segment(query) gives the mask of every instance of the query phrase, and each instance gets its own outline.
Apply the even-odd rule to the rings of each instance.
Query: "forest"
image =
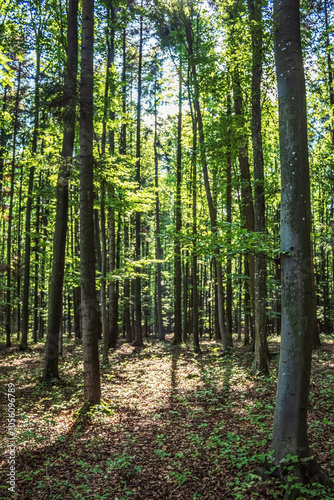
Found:
[[[214,500],[235,499],[334,500],[334,87],[334,0],[2,0],[0,7],[0,335],[1,446],[0,499],[79,499]]]

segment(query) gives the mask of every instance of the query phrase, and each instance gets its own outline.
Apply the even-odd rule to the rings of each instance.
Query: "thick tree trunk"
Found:
[[[83,0],[82,9],[82,35],[81,58],[80,119],[80,259],[82,327],[84,366],[84,396],[90,405],[99,403],[101,394],[99,367],[98,336],[98,319],[96,299],[95,278],[94,233],[93,208],[94,189],[93,180],[93,55],[94,33],[94,0]]]
[[[282,283],[282,330],[278,382],[272,440],[275,464],[280,464],[282,476],[284,473],[284,460],[287,454],[299,459],[293,474],[298,477],[298,482],[327,481],[313,459],[307,436],[307,410],[309,394],[313,325],[314,319],[312,305],[312,257],[310,233],[311,225],[310,187],[308,159],[306,97],[300,33],[299,0],[274,0],[275,36],[275,50],[279,104],[279,124],[281,171],[281,239]]]
[[[70,100],[70,105],[68,110],[67,121],[63,135],[62,162],[58,176],[56,198],[57,198],[55,228],[53,246],[53,264],[49,294],[48,315],[48,323],[43,376],[44,381],[59,377],[58,362],[58,340],[60,328],[63,285],[68,214],[68,187],[73,151],[75,131],[76,109],[77,68],[78,64],[78,29],[77,25],[78,9],[78,0],[70,0],[68,15],[68,36],[67,71],[65,93]]]

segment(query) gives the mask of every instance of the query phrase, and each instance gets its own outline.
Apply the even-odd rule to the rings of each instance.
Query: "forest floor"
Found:
[[[173,347],[170,342],[161,343],[152,338],[145,340],[146,348],[139,350],[122,342],[109,356],[110,364],[101,369],[103,402],[83,417],[79,411],[83,404],[82,349],[80,343],[66,339],[60,369],[63,383],[50,389],[38,383],[42,374],[44,347],[42,343],[32,346],[29,352],[21,353],[14,347],[0,350],[1,432],[0,499],[40,500],[45,499],[179,500],[282,499],[286,488],[273,479],[261,480],[259,471],[268,457],[273,419],[279,346],[279,338],[270,338],[271,371],[268,377],[254,376],[251,371],[252,352],[237,341],[231,355],[222,355],[222,347],[213,341],[201,340],[202,356],[195,355],[190,346]],[[321,348],[314,352],[309,413],[309,437],[316,460],[329,474],[334,471],[334,337],[325,337]],[[8,467],[7,391],[9,382],[15,384],[16,426],[16,493],[8,492]],[[300,486],[299,499],[334,500],[334,495],[315,485],[308,489]]]

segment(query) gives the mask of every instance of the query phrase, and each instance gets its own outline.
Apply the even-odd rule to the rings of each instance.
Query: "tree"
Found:
[[[96,299],[95,278],[94,231],[93,208],[94,189],[93,182],[93,69],[94,25],[94,0],[83,0],[82,7],[82,30],[81,63],[80,112],[80,259],[82,327],[84,366],[84,397],[91,404],[99,403],[101,394],[99,368],[98,335],[98,319]]]
[[[143,19],[142,6],[143,2],[141,2],[140,22],[139,43],[138,77],[137,115],[136,128],[136,181],[138,185],[138,189],[140,189],[141,181],[141,111],[142,104],[141,100],[142,96],[142,63],[143,41]],[[136,268],[137,275],[135,281],[135,336],[134,345],[139,347],[143,346],[142,331],[141,294],[141,286],[140,267]],[[137,261],[140,261],[141,251],[141,214],[138,208],[135,215],[135,232],[136,236],[135,247],[135,256]]]
[[[155,56],[154,65],[154,132],[154,151],[155,181],[156,199],[155,204],[156,226],[156,251],[155,255],[157,262],[156,289],[156,300],[157,320],[158,336],[159,340],[165,340],[165,336],[163,323],[162,306],[162,285],[161,262],[162,255],[160,229],[160,211],[159,188],[158,156],[158,113],[157,109],[158,99],[158,77],[159,73],[158,68],[158,60]]]
[[[248,0],[248,6],[251,25],[252,51],[252,137],[254,168],[254,230],[259,233],[263,233],[266,227],[265,220],[264,166],[262,136],[261,87],[263,50],[262,45],[262,3],[257,0]],[[256,254],[254,257],[254,280],[255,308],[254,312],[255,318],[255,349],[253,366],[255,370],[264,373],[268,373],[268,353],[266,323],[267,325],[266,310],[266,297],[267,293],[266,286],[266,259],[265,255]]]
[[[78,0],[69,0],[67,36],[68,42],[66,77],[64,91],[65,96],[69,100],[64,133],[61,159],[62,163],[59,171],[57,185],[57,196],[56,216],[53,249],[53,263],[49,295],[48,318],[48,324],[43,379],[48,380],[59,377],[58,368],[58,341],[61,322],[63,285],[68,214],[68,187],[73,151],[75,133],[76,109],[77,70],[78,60],[78,30],[77,26]]]
[[[31,252],[31,216],[33,201],[33,193],[34,179],[36,164],[36,158],[29,169],[28,191],[27,198],[25,228],[25,247],[24,270],[23,296],[22,301],[22,334],[21,338],[20,349],[24,350],[28,349],[29,310],[29,299]],[[37,12],[34,12],[34,7],[30,4],[32,23],[35,36],[36,64],[35,79],[34,110],[34,126],[32,138],[32,155],[36,157],[40,123],[40,80],[41,64],[42,44],[43,28],[47,15],[43,16],[42,7],[42,3],[38,1]],[[37,21],[35,20],[36,15]]]
[[[174,249],[174,311],[175,327],[173,343],[177,344],[182,342],[182,282],[181,259],[181,249],[180,234],[182,225],[181,202],[181,190],[182,168],[182,79],[181,58],[180,56],[179,73],[178,119],[177,134],[177,147],[176,170],[176,191],[175,214],[175,226]]]
[[[314,460],[307,437],[307,409],[309,394],[313,325],[314,318],[312,304],[312,258],[310,232],[311,222],[310,186],[308,152],[306,102],[306,95],[300,33],[300,17],[298,0],[275,0],[274,5],[275,39],[275,51],[279,106],[279,126],[281,173],[281,252],[282,274],[282,328],[280,360],[272,442],[275,463],[280,465],[282,477],[289,472],[284,469],[286,455],[297,457],[294,474],[298,477],[299,482],[329,482]]]
[[[210,183],[208,170],[202,112],[200,102],[199,86],[197,74],[196,56],[197,56],[194,44],[194,33],[191,22],[191,18],[187,15],[183,7],[183,3],[181,3],[181,14],[184,25],[187,44],[187,48],[191,69],[191,74],[194,94],[193,101],[194,110],[197,118],[197,123],[198,131],[200,159],[203,172],[204,184],[207,198],[211,227],[212,232],[214,237],[217,237],[218,232],[217,227],[217,210],[214,205]],[[232,332],[227,332],[225,328],[224,319],[224,303],[221,259],[219,249],[216,245],[215,252],[215,264],[217,284],[217,297],[218,319],[220,335],[225,351],[233,345],[232,336]]]

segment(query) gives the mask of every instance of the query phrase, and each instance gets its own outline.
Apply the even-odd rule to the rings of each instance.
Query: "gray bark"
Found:
[[[298,476],[298,482],[330,482],[314,461],[307,437],[307,411],[309,395],[313,325],[314,318],[312,304],[312,255],[310,233],[311,223],[310,187],[308,153],[306,101],[305,85],[300,33],[299,0],[274,0],[275,36],[275,53],[278,88],[281,177],[281,248],[282,274],[282,324],[281,347],[272,441],[275,463],[280,465],[282,475],[288,474]],[[284,470],[284,460],[287,454],[299,457],[292,473]]]

